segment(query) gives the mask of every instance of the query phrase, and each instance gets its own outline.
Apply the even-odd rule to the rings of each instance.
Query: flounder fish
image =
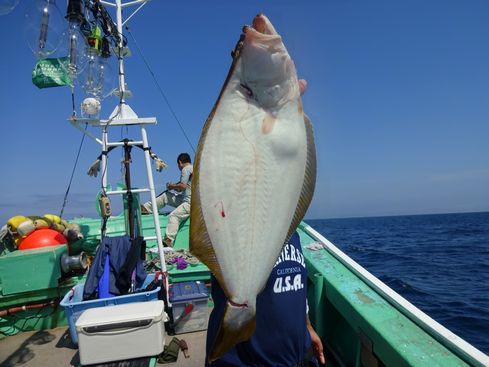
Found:
[[[241,37],[232,54],[233,62],[217,101],[204,126],[199,142],[194,169],[190,224],[190,251],[209,267],[228,297],[225,314],[209,357],[211,361],[217,359],[234,345],[250,338],[255,329],[256,297],[263,289],[282,248],[300,223],[312,199],[316,175],[316,159],[312,125],[302,110],[301,94],[306,82],[298,80],[294,64],[287,51],[280,36],[266,16],[259,14],[254,18],[252,26],[245,26]]]

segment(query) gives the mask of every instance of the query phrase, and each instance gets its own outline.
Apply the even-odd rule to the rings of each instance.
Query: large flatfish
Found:
[[[222,287],[229,301],[209,359],[214,361],[234,345],[249,338],[255,330],[255,313],[256,297],[264,287],[284,243],[292,234],[302,219],[311,201],[315,185],[316,169],[315,148],[311,124],[303,112],[301,100],[301,90],[305,83],[298,81],[294,64],[287,51],[280,36],[266,16],[261,14],[254,17],[253,26],[245,26],[240,39],[233,52],[233,62],[218,99],[205,124],[200,139],[194,167],[190,224],[190,251],[208,266]]]

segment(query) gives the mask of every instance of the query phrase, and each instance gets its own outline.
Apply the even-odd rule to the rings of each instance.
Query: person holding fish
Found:
[[[253,18],[252,25],[244,26],[238,42],[232,53],[232,63],[217,101],[203,127],[196,155],[196,174],[194,178],[190,220],[190,252],[208,267],[213,275],[212,289],[215,306],[209,322],[206,355],[207,366],[308,366],[316,361],[309,357],[310,351],[323,363],[324,357],[321,341],[307,319],[307,273],[298,235],[295,233],[312,200],[316,178],[316,153],[312,123],[304,111],[301,97],[308,83],[298,79],[295,65],[277,31],[265,15],[259,14]]]
[[[287,366],[302,367],[317,366],[317,361],[324,365],[325,359],[321,340],[310,323],[307,313],[307,272],[298,234],[294,233],[291,239],[284,245],[271,274],[263,291],[258,295],[256,305],[256,329],[249,340],[239,343],[214,361],[210,362],[209,358],[224,312],[227,299],[217,280],[212,276],[212,296],[215,305],[209,317],[206,347],[206,366],[212,367],[231,366]]]
[[[190,156],[188,153],[181,153],[177,158],[177,163],[181,173],[180,179],[178,183],[172,183],[170,182],[165,185],[167,189],[156,198],[157,208],[158,211],[167,205],[173,206],[175,209],[168,215],[168,223],[166,228],[165,237],[163,241],[167,247],[172,247],[180,225],[184,221],[189,217],[190,213],[191,189],[191,185],[193,169]],[[141,214],[148,214],[152,213],[152,206],[150,200],[141,205]],[[177,194],[173,193],[171,190],[177,191]]]

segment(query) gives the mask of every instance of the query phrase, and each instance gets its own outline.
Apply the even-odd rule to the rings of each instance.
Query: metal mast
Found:
[[[101,145],[102,154],[100,171],[102,172],[102,191],[107,195],[113,195],[128,194],[128,190],[108,190],[107,179],[107,153],[109,148],[119,146],[123,146],[125,144],[142,146],[144,151],[144,157],[146,168],[148,184],[148,188],[136,189],[131,189],[131,193],[150,192],[152,207],[157,209],[156,197],[149,150],[148,138],[145,126],[149,124],[155,125],[157,122],[156,117],[140,118],[127,103],[126,98],[131,94],[127,89],[125,80],[124,57],[129,55],[128,49],[124,46],[123,29],[124,24],[138,12],[149,0],[138,0],[128,1],[124,3],[120,0],[115,0],[114,3],[103,0],[99,2],[105,6],[114,7],[116,12],[116,24],[119,37],[118,47],[116,49],[116,55],[118,59],[118,73],[119,85],[118,89],[114,94],[119,97],[119,102],[110,115],[109,119],[78,118],[74,115],[69,121],[77,128]],[[140,125],[141,135],[141,141],[121,142],[110,142],[108,137],[109,127],[116,126]],[[166,273],[166,268],[158,210],[153,210],[153,214],[156,236],[152,237],[145,237],[145,240],[156,240],[157,242],[162,271]],[[101,140],[82,129],[80,124],[87,123],[93,126],[101,128],[102,132]],[[127,7],[139,5],[135,11],[124,21],[122,17],[122,9]]]

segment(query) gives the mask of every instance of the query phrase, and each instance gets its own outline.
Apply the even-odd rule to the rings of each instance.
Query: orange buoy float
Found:
[[[26,250],[45,247],[59,245],[67,245],[68,242],[65,236],[55,230],[45,228],[47,229],[39,229],[34,231],[21,241],[19,246],[19,250]]]

